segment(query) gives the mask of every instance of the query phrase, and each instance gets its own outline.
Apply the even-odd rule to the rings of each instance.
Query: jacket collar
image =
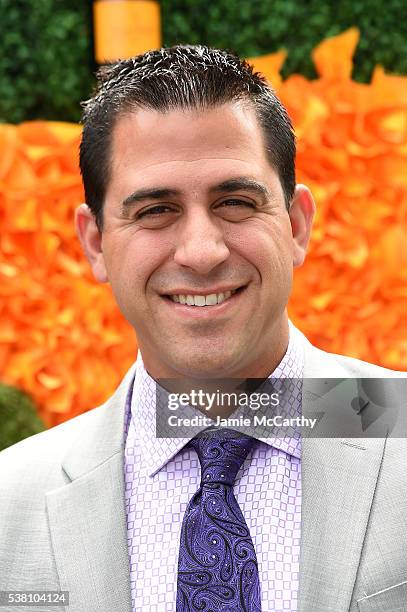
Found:
[[[129,371],[115,393],[104,406],[82,416],[75,443],[66,455],[62,467],[71,482],[65,486],[47,494],[49,526],[62,590],[71,591],[70,612],[81,612],[85,604],[87,609],[113,609],[117,612],[131,612],[130,585],[123,475],[123,425],[125,402],[134,373],[134,365]],[[367,525],[386,441],[380,438],[363,440],[363,444],[355,445],[348,440],[312,438],[303,440],[302,465],[302,507],[299,612],[334,610],[345,611],[349,608]],[[305,379],[321,376],[345,379],[352,374],[339,359],[316,349],[305,339]],[[326,398],[319,398],[314,394],[303,399],[303,408],[312,412],[324,409]],[[350,386],[335,409],[342,410],[352,400],[354,389]]]

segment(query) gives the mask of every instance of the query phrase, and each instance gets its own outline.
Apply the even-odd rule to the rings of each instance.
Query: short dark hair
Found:
[[[264,134],[267,154],[271,164],[277,171],[282,185],[287,208],[289,208],[295,187],[295,138],[291,121],[286,110],[265,78],[248,63],[231,51],[219,50],[199,45],[177,45],[173,47],[155,50],[100,68],[97,74],[98,82],[94,96],[81,104],[84,108],[82,141],[80,147],[80,167],[84,185],[86,201],[94,215],[99,229],[103,229],[103,205],[110,174],[110,155],[112,134],[116,119],[123,114],[143,108],[165,112],[174,109],[204,109],[235,101],[247,101],[251,103]]]

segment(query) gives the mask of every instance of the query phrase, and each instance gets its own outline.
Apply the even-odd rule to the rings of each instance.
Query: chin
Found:
[[[226,356],[224,352],[218,355],[211,353],[209,348],[207,353],[201,346],[198,354],[189,355],[187,360],[185,359],[186,355],[182,355],[179,359],[174,359],[174,355],[172,356],[174,365],[177,371],[183,376],[187,378],[196,378],[200,379],[207,378],[211,378],[234,377],[229,373],[236,362],[236,358],[234,359],[230,356]]]

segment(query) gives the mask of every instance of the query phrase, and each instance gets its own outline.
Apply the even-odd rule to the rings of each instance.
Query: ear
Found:
[[[313,220],[316,209],[315,203],[312,195],[310,191],[305,185],[297,184],[290,208],[289,215],[292,227],[293,243],[293,263],[294,267],[298,267],[302,265],[305,259],[307,249],[310,237]]]
[[[94,277],[100,282],[108,282],[108,278],[104,258],[102,247],[102,234],[98,228],[93,214],[89,207],[85,204],[81,204],[77,209],[75,215],[75,225],[76,231],[84,252],[92,268]]]

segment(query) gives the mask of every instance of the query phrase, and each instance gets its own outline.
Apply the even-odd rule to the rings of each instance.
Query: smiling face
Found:
[[[87,206],[83,204],[77,211],[77,231],[97,279],[102,282],[109,281],[121,311],[134,328],[146,368],[153,377],[259,377],[268,375],[281,360],[287,347],[288,333],[286,306],[291,289],[293,267],[302,263],[309,237],[314,207],[308,189],[298,186],[288,215],[279,177],[267,158],[262,134],[253,110],[242,104],[230,103],[203,111],[175,110],[165,113],[144,109],[121,116],[114,127],[111,151],[111,172],[104,205],[104,226],[101,235]]]

